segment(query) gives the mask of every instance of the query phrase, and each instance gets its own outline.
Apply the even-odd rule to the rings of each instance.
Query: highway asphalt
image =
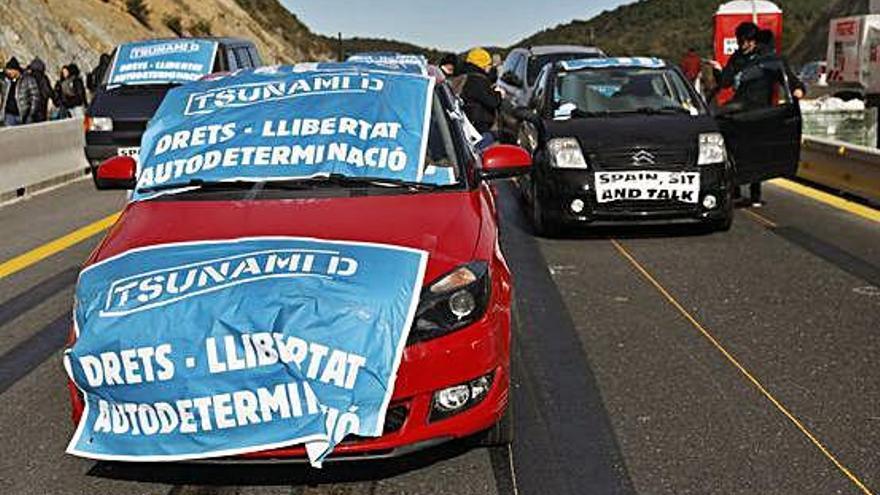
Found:
[[[731,232],[707,235],[687,228],[605,229],[550,239],[533,237],[513,188],[505,183],[498,188],[505,253],[516,280],[514,376],[516,440],[512,448],[482,449],[461,442],[389,463],[332,464],[320,472],[301,465],[241,466],[124,464],[88,461],[63,454],[73,430],[60,351],[67,333],[72,294],[78,267],[102,236],[96,235],[0,279],[0,494],[511,494],[753,494],[880,494],[880,376],[877,365],[880,342],[880,224],[771,185],[765,189],[766,208],[739,210]],[[118,211],[126,202],[123,194],[96,192],[90,182],[82,181],[0,208],[0,264]]]

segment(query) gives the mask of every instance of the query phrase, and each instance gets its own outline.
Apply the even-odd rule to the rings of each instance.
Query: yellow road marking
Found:
[[[115,223],[121,213],[115,213],[104,218],[20,255],[10,259],[0,264],[0,279],[4,278],[83,241],[106,230]]]
[[[773,185],[815,200],[837,209],[848,212],[871,221],[880,223],[880,210],[856,203],[828,193],[785,179],[775,179],[767,182]]]
[[[625,247],[613,238],[612,243],[617,250],[657,290],[695,328],[763,395],[792,423],[803,433],[812,444],[818,448],[825,457],[829,460],[866,495],[873,495],[869,488],[835,457],[802,422],[798,419],[771,393],[767,390],[755,376],[751,373],[701,324],[633,257]]]
[[[777,228],[778,224],[762,215],[749,209],[743,209],[742,211],[752,217],[757,221],[765,226],[769,228]]]

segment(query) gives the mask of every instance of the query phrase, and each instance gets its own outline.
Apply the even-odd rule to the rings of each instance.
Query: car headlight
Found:
[[[699,150],[698,165],[706,165],[719,163],[723,163],[726,159],[726,150],[723,136],[719,133],[705,133],[699,135]]]
[[[555,168],[574,169],[587,169],[588,167],[577,139],[571,138],[555,138],[548,141],[547,147],[550,157],[550,165]]]
[[[85,131],[92,131],[109,132],[113,130],[113,120],[109,117],[102,117],[86,116],[84,122]]]
[[[435,338],[464,327],[478,320],[485,312],[490,297],[491,287],[487,262],[477,261],[460,266],[437,280],[423,290],[409,339],[409,344]]]

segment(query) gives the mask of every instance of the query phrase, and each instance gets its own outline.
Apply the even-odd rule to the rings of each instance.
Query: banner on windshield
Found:
[[[173,83],[183,83],[198,80],[212,71],[218,44],[212,41],[189,39],[178,39],[174,40],[155,40],[127,43],[119,47],[113,62],[107,84],[111,86],[124,84],[131,85]]]
[[[81,273],[76,291],[75,326],[78,341],[64,354],[66,371],[84,396],[85,409],[67,452],[93,459],[136,461],[169,461],[227,456],[305,443],[310,460],[317,465],[347,434],[380,437],[402,354],[417,305],[427,256],[424,251],[387,245],[281,237],[171,244],[135,249],[90,266]]]
[[[139,200],[196,185],[200,182],[234,181],[289,180],[337,174],[346,176],[423,181],[433,87],[433,79],[403,70],[391,70],[386,66],[356,62],[346,63],[268,67],[181,86],[168,93],[143,137],[137,186],[132,199]]]

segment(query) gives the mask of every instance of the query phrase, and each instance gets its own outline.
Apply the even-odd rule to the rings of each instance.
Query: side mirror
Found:
[[[500,144],[489,147],[482,154],[482,167],[479,172],[480,177],[486,180],[505,179],[529,173],[532,165],[531,155],[524,149],[519,146]]]
[[[514,72],[505,72],[501,77],[502,81],[512,86],[520,88],[524,85],[522,81]]]
[[[99,165],[94,176],[94,181],[97,189],[102,190],[123,190],[134,189],[136,182],[136,172],[137,164],[134,158],[127,156],[116,156],[106,160]]]

